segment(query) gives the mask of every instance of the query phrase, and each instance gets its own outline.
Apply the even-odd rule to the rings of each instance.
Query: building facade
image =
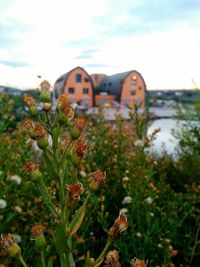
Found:
[[[94,98],[96,99],[96,103],[94,103],[98,106],[102,105],[107,102],[108,95],[109,96],[114,96],[114,103],[118,103],[122,106],[131,106],[135,104],[140,104],[143,108],[145,104],[146,92],[146,85],[144,80],[142,76],[138,71],[133,70],[127,72],[119,73],[114,75],[108,76],[101,82],[99,91],[100,91],[101,98],[100,99]]]
[[[88,73],[82,68],[78,66],[67,73],[59,77],[56,81],[54,85],[54,89],[55,97],[57,98],[60,94],[64,94],[68,95],[70,102],[75,103],[76,103],[85,107],[92,107],[93,105],[93,86],[92,81]]]

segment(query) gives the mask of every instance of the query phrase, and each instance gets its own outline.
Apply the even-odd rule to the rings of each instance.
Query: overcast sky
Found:
[[[200,87],[200,0],[55,0],[0,0],[0,85],[10,85],[22,88],[30,87],[35,89],[40,82],[39,75],[44,79],[48,79],[52,85],[59,76],[78,66],[83,67],[89,74],[98,73],[112,74],[135,69],[143,75],[147,85],[147,89],[172,89],[195,88],[195,83]]]

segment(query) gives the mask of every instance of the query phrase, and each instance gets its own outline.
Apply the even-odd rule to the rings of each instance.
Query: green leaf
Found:
[[[50,258],[48,261],[47,267],[53,267],[53,259]]]
[[[85,215],[86,207],[86,205],[87,199],[82,206],[78,209],[74,216],[72,221],[70,225],[70,229],[69,234],[71,236],[75,233],[77,232],[81,225]]]
[[[67,241],[66,233],[64,224],[63,223],[59,223],[56,228],[55,239],[56,251],[57,249],[58,254],[62,254],[63,253],[68,252],[70,251]]]

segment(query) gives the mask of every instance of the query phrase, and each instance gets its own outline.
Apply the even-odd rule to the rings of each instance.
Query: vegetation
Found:
[[[130,121],[126,122],[119,116],[114,125],[106,121],[101,110],[95,118],[82,118],[75,114],[65,95],[61,95],[58,100],[56,112],[51,113],[50,95],[45,83],[39,98],[42,103],[42,111],[38,110],[35,99],[26,95],[24,99],[28,107],[29,116],[23,123],[14,118],[14,101],[2,94],[1,108],[0,155],[0,209],[1,239],[0,266],[34,266],[38,267],[63,266],[96,266],[115,267],[124,266],[143,267],[147,266],[147,259],[149,267],[182,266],[190,266],[197,267],[199,262],[200,248],[199,238],[200,216],[199,204],[200,200],[199,167],[200,154],[199,145],[199,126],[188,121],[174,133],[180,145],[176,160],[166,153],[161,156],[151,154],[149,148],[159,129],[155,130],[150,137],[145,134],[151,123],[148,113],[139,114],[137,106],[130,110]],[[200,119],[198,107],[195,111],[197,119]]]

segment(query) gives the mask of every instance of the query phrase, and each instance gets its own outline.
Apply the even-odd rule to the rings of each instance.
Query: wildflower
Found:
[[[119,260],[119,252],[115,250],[111,250],[113,251],[110,251],[107,253],[104,267],[119,267],[121,266],[118,260]]]
[[[120,211],[120,212],[125,214],[128,213],[128,209],[126,208],[122,208]]]
[[[35,99],[32,97],[25,94],[23,99],[24,99],[25,104],[30,107],[31,106],[35,106],[36,102],[35,104]]]
[[[163,245],[159,243],[158,246],[158,248],[163,248]]]
[[[20,214],[22,213],[22,208],[19,206],[14,206],[14,211]]]
[[[41,91],[40,96],[40,100],[44,103],[51,102],[51,98],[50,87],[51,87],[50,83],[46,80],[45,80],[41,82],[40,87]]]
[[[150,216],[153,217],[154,217],[154,213],[152,212],[150,212]]]
[[[38,166],[34,161],[30,160],[26,162],[23,168],[23,170],[29,173],[31,173],[39,168],[38,167]]]
[[[101,181],[105,180],[106,174],[106,173],[100,170],[98,170],[94,172],[89,174],[88,180],[90,181],[90,187],[93,189],[97,189],[99,184],[100,184]]]
[[[143,147],[143,141],[138,139],[138,140],[135,141],[134,144],[136,147]]]
[[[50,111],[51,107],[52,107],[51,103],[44,103],[42,109],[44,109],[42,110],[46,112]]]
[[[82,183],[78,182],[77,183],[68,185],[66,185],[66,190],[67,190],[69,194],[68,205],[70,207],[72,207],[74,203],[80,199],[80,195],[84,192],[84,189]]]
[[[4,252],[8,255],[12,257],[19,257],[19,256],[21,253],[21,249],[17,244],[14,239],[13,235],[9,233],[8,234],[4,234],[0,235],[0,245],[3,249]]]
[[[130,180],[129,177],[126,176],[122,178],[123,185],[124,184],[128,184],[129,180]]]
[[[7,204],[6,200],[2,199],[0,199],[0,209],[2,209],[6,208]]]
[[[32,234],[35,238],[35,242],[36,248],[41,249],[43,249],[44,248],[46,244],[46,240],[44,234],[43,234],[45,229],[47,228],[42,225],[38,224],[36,225],[31,228],[31,232]]]
[[[143,237],[142,236],[140,232],[136,232],[136,236],[139,238]]]
[[[147,197],[144,201],[146,204],[151,205],[153,201],[154,200],[150,197]]]
[[[36,225],[31,228],[31,232],[34,237],[36,237],[42,234],[43,234],[43,233],[46,228],[45,226],[38,224]]]
[[[21,184],[22,179],[21,178],[21,177],[17,175],[12,175],[14,176],[9,177],[9,180],[13,182],[18,185]]]
[[[21,236],[17,234],[13,234],[13,238],[16,243],[20,243],[22,240]]]
[[[77,143],[75,146],[75,151],[78,157],[82,159],[83,156],[87,148],[87,145],[85,144]]]
[[[85,127],[86,123],[86,119],[84,118],[78,118],[74,120],[74,124],[76,128],[78,128],[81,132]]]
[[[27,120],[26,118],[22,124],[22,128],[29,134],[32,139],[35,139],[36,138],[34,133],[35,123],[28,119]]]
[[[86,175],[85,171],[81,170],[79,173],[82,177],[86,177]]]
[[[122,202],[122,204],[130,204],[132,201],[132,197],[128,196],[124,197],[124,198]]]
[[[46,134],[46,132],[44,126],[40,124],[36,124],[34,128],[34,133],[35,133],[37,138],[40,139],[41,139],[45,138]]]
[[[131,260],[131,264],[133,264],[130,266],[135,267],[147,267],[148,261],[145,262],[144,260],[140,260],[136,258],[135,258]]]
[[[128,226],[128,223],[126,215],[122,213],[120,213],[118,217],[115,221],[113,225],[109,230],[109,236],[114,239],[118,237],[118,235],[126,230],[127,230]]]

